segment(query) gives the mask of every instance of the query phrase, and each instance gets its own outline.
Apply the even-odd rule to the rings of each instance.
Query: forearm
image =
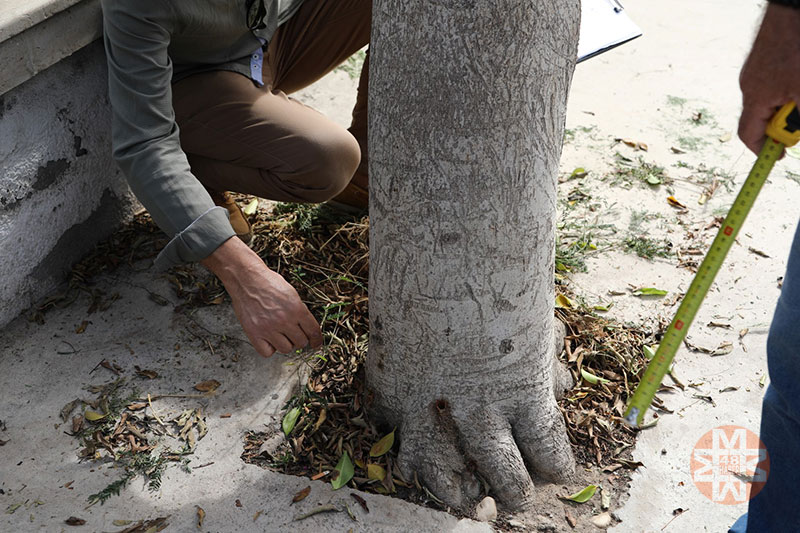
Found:
[[[267,268],[259,256],[238,238],[229,238],[212,253],[199,262],[212,272],[227,286],[233,283],[240,284],[242,279]]]
[[[225,208],[215,208],[211,198],[201,183],[193,176],[186,156],[182,151],[173,109],[171,93],[172,64],[168,51],[171,38],[173,19],[168,7],[158,0],[103,0],[104,34],[108,65],[109,93],[113,114],[112,122],[113,152],[115,160],[123,171],[133,192],[150,213],[153,219],[172,239],[156,260],[156,267],[165,268],[181,263],[197,261],[207,256],[234,234]]]

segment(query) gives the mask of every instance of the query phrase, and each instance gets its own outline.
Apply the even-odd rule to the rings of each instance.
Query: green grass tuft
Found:
[[[605,179],[610,178],[611,184],[624,187],[629,188],[636,184],[647,187],[648,186],[652,187],[660,185],[668,185],[672,183],[672,179],[668,175],[664,167],[646,161],[640,156],[635,160],[616,152],[615,157],[616,168]]]
[[[659,240],[644,236],[635,236],[631,235],[625,239],[624,243],[627,250],[635,253],[639,256],[651,260],[655,257],[668,257],[672,255],[672,244],[666,239]]]

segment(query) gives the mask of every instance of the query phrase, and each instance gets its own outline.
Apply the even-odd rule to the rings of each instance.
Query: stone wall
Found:
[[[72,264],[126,220],[137,206],[122,176],[110,156],[110,109],[107,97],[107,72],[102,42],[97,40],[99,20],[96,2],[83,2],[29,27],[17,25],[18,34],[0,34],[8,38],[0,43],[0,327],[62,283]],[[8,46],[19,47],[15,40],[25,39],[26,31],[36,35],[37,42],[58,43],[60,35],[72,36],[71,46],[83,39],[90,42],[67,55],[70,44],[49,55],[26,47],[26,52],[41,59],[35,68],[28,69],[27,80],[22,82],[19,66],[27,63],[20,57],[15,64],[2,64],[9,56]],[[76,29],[75,11],[92,7],[92,17],[79,20],[85,27],[82,33]],[[3,78],[7,82],[13,75],[15,87],[3,91]]]

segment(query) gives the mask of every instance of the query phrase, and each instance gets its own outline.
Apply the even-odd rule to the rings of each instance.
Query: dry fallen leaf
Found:
[[[216,390],[221,384],[221,383],[215,380],[208,380],[196,384],[194,387],[197,390],[201,392],[212,392]]]
[[[152,370],[142,369],[135,365],[135,370],[137,375],[144,378],[149,379],[155,379],[158,377],[158,373]]]
[[[78,334],[82,334],[86,329],[90,322],[85,320],[76,328],[75,332]]]
[[[318,506],[307,513],[295,516],[294,521],[299,521],[321,513],[338,512],[342,511],[336,506],[332,504]]]
[[[105,359],[103,359],[98,365],[103,367],[107,369],[117,375],[121,375],[121,369],[118,365],[110,363],[110,362]]]
[[[77,433],[82,429],[84,421],[84,417],[77,415],[72,418],[72,433],[73,435]]]
[[[367,513],[369,513],[369,509],[367,503],[365,499],[359,495],[355,493],[350,493],[351,497],[355,499],[364,510]]]
[[[367,469],[368,479],[382,481],[386,476],[386,471],[381,465],[371,463],[367,465]]]
[[[148,295],[150,299],[160,306],[165,306],[169,305],[169,301],[165,298],[158,294],[151,292],[147,291],[150,293]]]
[[[667,202],[673,207],[675,207],[681,209],[687,209],[686,206],[679,201],[673,196],[669,196],[668,198],[667,196]]]
[[[577,524],[577,520],[573,517],[569,511],[570,510],[565,510],[565,518],[568,523],[570,527],[575,528]]]
[[[687,339],[684,339],[684,343],[690,351],[705,353],[714,356],[727,355],[733,351],[733,344],[729,341],[723,341],[717,348],[713,349],[700,346],[694,344]]]
[[[321,425],[323,424],[327,417],[327,410],[323,409],[320,413],[319,417],[313,428],[313,432],[314,432],[318,431]]]
[[[79,518],[72,516],[65,520],[65,524],[72,526],[80,526],[85,524],[87,522],[83,519]]]
[[[202,507],[198,506],[197,507],[197,528],[200,529],[202,528],[204,519],[205,517],[205,512]]]
[[[102,419],[106,417],[106,414],[98,413],[94,411],[88,410],[84,413],[85,418],[89,421],[94,422]]]
[[[395,430],[394,430],[382,438],[370,449],[370,457],[379,457],[385,454],[393,447],[394,443],[395,434]]]
[[[167,528],[169,524],[165,521],[170,517],[161,517],[150,520],[141,520],[135,523],[133,523],[125,529],[118,532],[119,533],[157,533]]]
[[[724,341],[713,351],[709,354],[713,356],[727,355],[733,351],[733,344],[729,341]]]
[[[346,502],[344,503],[345,509],[348,515],[353,521],[358,522],[357,518],[350,508],[348,504]],[[351,532],[354,530],[350,527],[349,532]]]
[[[311,486],[307,486],[307,487],[298,492],[292,499],[292,503],[296,503],[301,501],[306,498],[309,494],[311,490]]]
[[[72,412],[82,401],[78,399],[76,399],[63,406],[60,412],[60,415],[63,421],[67,421]]]

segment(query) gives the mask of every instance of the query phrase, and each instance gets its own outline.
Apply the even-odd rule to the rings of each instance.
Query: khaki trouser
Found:
[[[316,111],[286,96],[315,82],[369,42],[371,15],[371,0],[305,0],[298,12],[277,30],[264,55],[263,87],[259,87],[247,77],[230,71],[214,71],[192,75],[173,84],[173,103],[180,132],[181,145],[197,178],[211,191],[234,191],[280,201],[299,202],[320,202],[328,200],[343,190],[350,180],[364,188],[367,184],[367,111],[368,57],[363,67],[351,127],[347,131]]]

